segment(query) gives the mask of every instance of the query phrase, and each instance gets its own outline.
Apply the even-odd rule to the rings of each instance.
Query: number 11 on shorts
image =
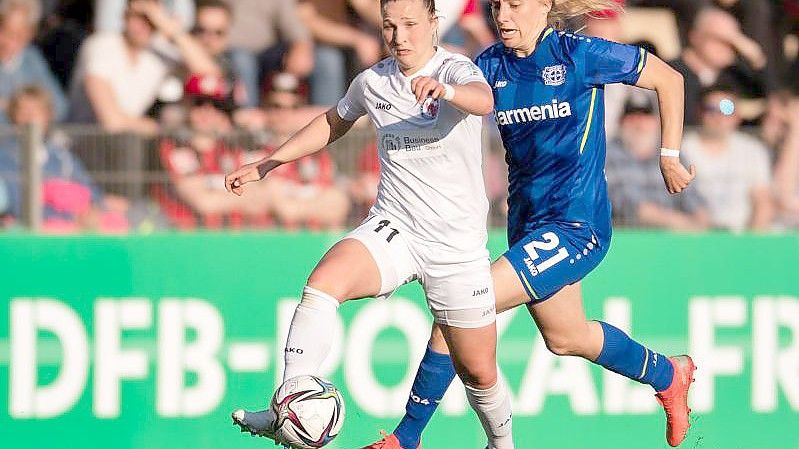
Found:
[[[522,247],[531,258],[532,266],[535,270],[530,269],[534,275],[543,272],[569,256],[568,250],[564,247],[558,248],[558,251],[550,257],[537,264],[534,263],[540,258],[537,250],[548,251],[555,250],[559,244],[559,238],[554,232],[547,232],[542,235],[543,241],[532,241]]]

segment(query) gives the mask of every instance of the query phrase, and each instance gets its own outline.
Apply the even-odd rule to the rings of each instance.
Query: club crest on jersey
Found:
[[[394,153],[400,150],[401,146],[401,140],[399,136],[389,133],[382,135],[381,142],[381,146],[385,149],[387,153]]]
[[[552,86],[559,86],[565,83],[566,73],[566,67],[562,64],[545,67],[542,73],[542,77],[545,85]]]
[[[423,118],[428,119],[435,119],[438,114],[440,106],[440,101],[431,97],[427,97],[421,106],[421,113]]]

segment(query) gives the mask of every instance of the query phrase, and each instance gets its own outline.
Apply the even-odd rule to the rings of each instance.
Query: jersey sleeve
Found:
[[[362,72],[351,83],[345,95],[339,102],[337,106],[338,116],[347,121],[354,121],[367,113],[365,102],[365,97],[364,72]]]
[[[488,84],[483,74],[476,64],[469,60],[464,58],[465,59],[458,59],[450,64],[445,74],[444,81],[449,84],[458,85],[462,85],[474,82],[480,82],[486,84]]]
[[[590,85],[601,85],[617,83],[632,85],[636,84],[646,64],[648,53],[641,47],[613,42],[597,38],[590,38],[583,42],[585,75],[586,82]]]

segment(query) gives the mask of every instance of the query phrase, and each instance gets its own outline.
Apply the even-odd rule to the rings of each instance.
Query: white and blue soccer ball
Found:
[[[337,436],[343,424],[345,413],[344,401],[340,392],[331,382],[314,376],[304,375],[289,379],[275,392],[271,405],[276,417],[274,428],[275,432],[275,441],[288,445],[294,448],[310,449],[323,447]]]

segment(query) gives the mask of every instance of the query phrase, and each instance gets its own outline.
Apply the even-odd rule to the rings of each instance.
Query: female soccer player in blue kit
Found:
[[[604,173],[605,147],[603,85],[619,82],[654,90],[658,93],[662,130],[661,169],[667,190],[673,194],[684,190],[694,177],[694,168],[687,170],[679,160],[684,110],[684,89],[682,76],[659,59],[640,48],[556,30],[554,26],[566,19],[599,10],[619,7],[613,0],[491,0],[492,15],[502,41],[484,51],[476,60],[493,90],[496,119],[509,163],[508,236],[510,249],[492,265],[498,312],[526,303],[549,349],[557,355],[580,356],[631,379],[651,385],[667,416],[666,441],[674,447],[680,444],[689,428],[687,398],[695,367],[690,357],[684,355],[668,358],[641,345],[609,323],[586,320],[579,281],[597,267],[609,249],[611,234],[611,210]],[[374,449],[416,449],[422,432],[455,374],[440,332],[434,328],[429,346],[419,368],[403,418],[394,433],[367,447]]]

